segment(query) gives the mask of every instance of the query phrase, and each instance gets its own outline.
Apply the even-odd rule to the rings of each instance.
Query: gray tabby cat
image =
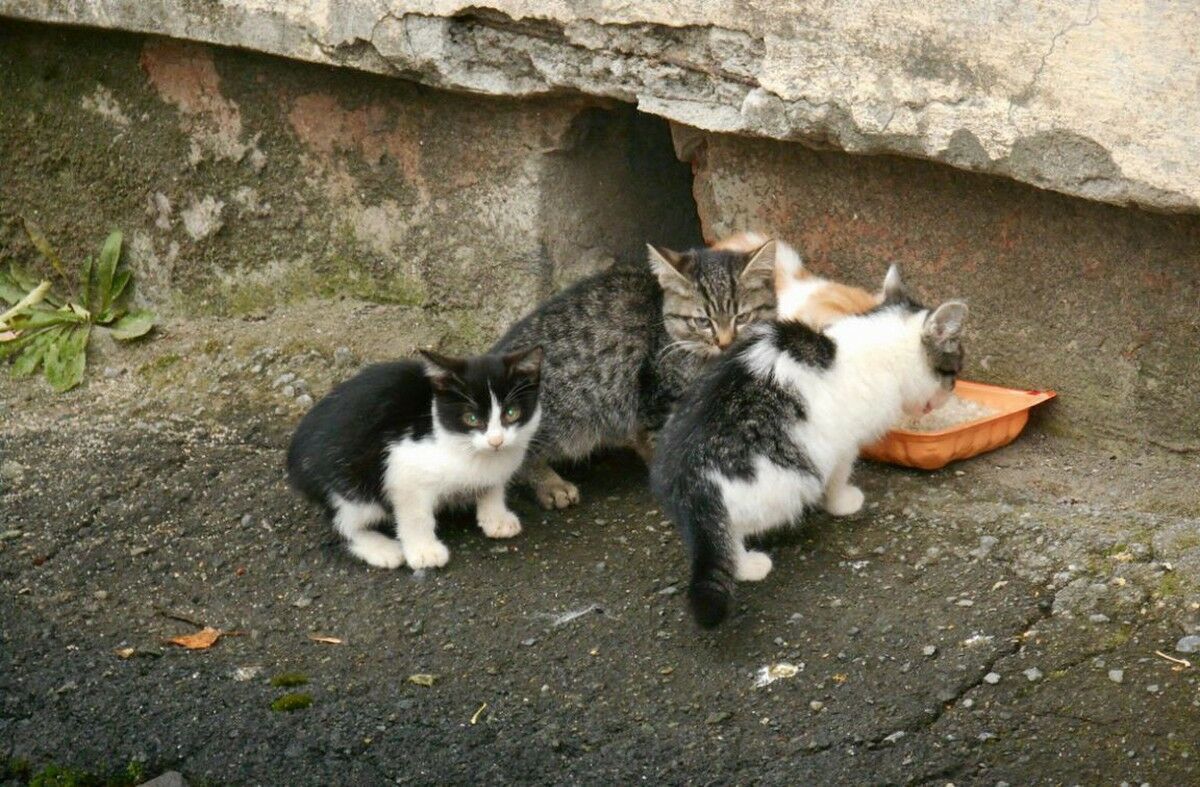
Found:
[[[700,248],[681,253],[649,245],[649,266],[617,266],[583,280],[551,298],[513,326],[493,347],[494,354],[538,345],[543,348],[540,428],[530,448],[521,475],[530,485],[544,508],[564,508],[579,501],[578,488],[555,473],[548,462],[581,459],[603,446],[631,446],[648,461],[652,450],[650,434],[661,428],[677,399],[705,362],[732,344],[745,325],[775,316],[773,280],[776,243],[768,240],[761,248],[748,252]]]

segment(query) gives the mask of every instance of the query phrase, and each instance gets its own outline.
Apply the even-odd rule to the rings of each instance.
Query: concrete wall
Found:
[[[1101,2],[1097,0],[924,0],[733,0],[718,3],[675,0],[227,0],[218,3],[183,0],[0,0],[0,15],[161,34],[399,76],[439,87],[524,97],[576,92],[634,103],[640,110],[705,130],[808,142],[863,153],[894,153],[937,160],[968,170],[1003,174],[1038,186],[1101,201],[1193,213],[1200,212],[1200,159],[1196,131],[1200,126],[1200,59],[1196,55],[1200,5],[1190,2]]]
[[[5,23],[0,29],[0,255],[38,264],[19,224],[21,215],[35,219],[67,259],[95,253],[110,228],[125,231],[140,300],[172,313],[248,314],[304,298],[348,296],[459,313],[464,334],[479,344],[537,299],[616,258],[640,257],[646,238],[681,246],[700,240],[687,167],[674,157],[667,123],[640,115],[627,106],[580,98],[512,100],[450,94],[399,80],[160,38]]]
[[[1050,426],[1060,433],[1092,438],[1112,436],[1154,440],[1180,448],[1200,448],[1200,217],[1168,216],[1112,207],[1052,193],[997,177],[960,172],[932,163],[887,156],[858,156],[677,128],[676,139],[681,154],[692,161],[696,173],[695,194],[707,238],[753,226],[792,240],[817,272],[877,288],[888,263],[896,260],[928,303],[951,297],[966,297],[972,309],[972,329],[968,345],[968,377],[1010,385],[1057,389],[1063,396],[1051,408]]]

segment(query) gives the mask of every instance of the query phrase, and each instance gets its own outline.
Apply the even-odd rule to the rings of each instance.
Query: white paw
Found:
[[[487,517],[479,516],[478,523],[485,535],[491,538],[510,538],[519,534],[522,529],[519,519],[515,513],[506,510],[497,515]]]
[[[833,516],[846,516],[854,514],[861,510],[864,502],[864,493],[857,486],[847,485],[839,490],[835,495],[826,495],[825,510]]]
[[[413,569],[434,568],[441,567],[447,564],[450,554],[448,548],[441,542],[436,539],[405,547],[405,556],[409,564]]]
[[[578,488],[573,484],[560,478],[555,478],[551,480],[539,481],[534,487],[535,494],[541,506],[548,510],[568,508],[568,506],[579,503],[580,497]]]
[[[766,553],[757,551],[746,551],[739,558],[735,568],[734,577],[737,581],[755,582],[763,580],[772,569],[772,560]]]
[[[378,534],[370,534],[377,537],[368,539],[356,539],[348,543],[349,551],[355,556],[372,566],[388,569],[395,569],[405,564],[405,555],[400,542]]]

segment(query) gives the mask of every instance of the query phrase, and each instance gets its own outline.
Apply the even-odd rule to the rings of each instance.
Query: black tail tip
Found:
[[[688,596],[693,615],[697,623],[701,628],[710,629],[717,627],[728,617],[732,606],[732,595],[722,583],[710,580],[692,583],[689,589]]]

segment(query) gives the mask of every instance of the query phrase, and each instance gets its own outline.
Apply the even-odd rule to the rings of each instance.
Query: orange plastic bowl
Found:
[[[928,470],[938,469],[954,461],[975,456],[1009,444],[1019,435],[1028,421],[1030,408],[1056,396],[1055,391],[1020,390],[960,380],[956,382],[955,393],[961,398],[977,402],[995,410],[994,414],[938,431],[920,432],[901,429],[892,430],[880,441],[863,449],[862,456],[877,461]]]

